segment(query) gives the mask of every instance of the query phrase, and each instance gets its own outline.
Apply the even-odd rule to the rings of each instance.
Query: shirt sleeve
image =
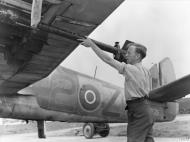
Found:
[[[121,63],[119,67],[118,71],[120,74],[124,74],[125,70],[125,63]]]
[[[132,75],[131,71],[132,72],[135,72],[135,67],[134,66],[129,64],[121,63],[120,68],[119,67],[118,72],[126,77],[131,77]]]

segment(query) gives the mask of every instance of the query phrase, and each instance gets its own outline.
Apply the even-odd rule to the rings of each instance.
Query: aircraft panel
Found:
[[[123,91],[122,89],[101,81],[93,80],[92,78],[88,78],[84,76],[79,76],[81,75],[78,76],[79,80],[79,89],[78,100],[79,104],[78,111],[79,111],[81,115],[97,116],[102,117],[108,120],[120,120],[121,122],[121,119],[125,118],[126,112],[124,109],[125,107],[125,101]]]
[[[159,64],[159,69],[160,79],[160,83],[161,85],[165,85],[176,80],[176,76],[175,74],[173,65],[170,59],[168,58],[166,58],[162,60]]]
[[[149,70],[151,75],[152,81],[152,89],[156,89],[156,88],[160,87],[160,83],[159,79],[160,79],[159,75],[159,71],[157,65],[158,64],[154,64],[150,69],[151,70]]]
[[[38,97],[37,98],[39,99],[37,99],[40,106],[46,109],[62,112],[72,113],[76,113],[77,109],[76,111],[77,104],[76,106],[77,98],[77,79],[76,75],[71,73],[67,72],[67,70],[64,70],[60,67],[58,67],[55,71],[46,78],[37,83],[33,84],[34,89],[33,89],[36,93]]]

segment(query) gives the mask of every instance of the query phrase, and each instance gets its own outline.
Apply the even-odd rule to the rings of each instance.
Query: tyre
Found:
[[[85,123],[83,127],[83,134],[85,138],[90,139],[94,136],[95,130],[93,123]]]
[[[104,131],[100,131],[99,134],[101,137],[107,137],[109,134],[109,130],[102,130]]]
[[[97,130],[97,132],[101,137],[105,137],[109,135],[110,129],[109,125],[107,123],[103,123],[100,125],[99,123],[99,127],[97,127],[98,132]]]

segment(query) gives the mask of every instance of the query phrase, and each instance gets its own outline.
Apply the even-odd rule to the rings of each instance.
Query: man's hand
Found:
[[[89,38],[85,38],[87,39],[79,39],[77,40],[82,41],[81,44],[82,45],[86,47],[91,47],[95,45],[95,43]]]

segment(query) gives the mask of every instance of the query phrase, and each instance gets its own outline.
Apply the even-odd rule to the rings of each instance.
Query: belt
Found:
[[[126,102],[127,104],[125,108],[125,110],[128,110],[128,105],[131,104],[132,104],[144,101],[144,100],[148,99],[148,96],[143,97],[137,98],[131,100],[127,100]]]
[[[149,98],[146,96],[144,97],[136,98],[131,100],[127,100],[126,103],[128,104],[141,102]]]

